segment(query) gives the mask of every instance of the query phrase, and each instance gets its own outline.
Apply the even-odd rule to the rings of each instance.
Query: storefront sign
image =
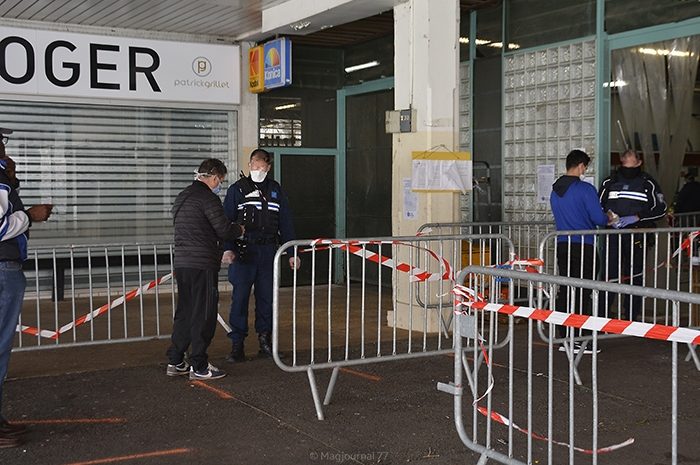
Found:
[[[240,104],[240,52],[238,46],[195,43],[186,43],[60,32],[0,27],[0,93],[82,97],[105,99],[123,99]]]
[[[291,85],[292,78],[291,71],[291,41],[286,38],[282,38],[264,43],[264,83],[265,89],[269,89]]]
[[[248,86],[249,92],[256,93],[263,92],[265,89],[264,84],[264,61],[263,59],[264,49],[263,45],[249,48],[249,65]]]

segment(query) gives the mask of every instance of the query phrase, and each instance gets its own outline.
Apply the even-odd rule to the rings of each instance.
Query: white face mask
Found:
[[[261,170],[251,170],[250,172],[250,176],[252,181],[258,183],[263,182],[267,174],[267,171]]]

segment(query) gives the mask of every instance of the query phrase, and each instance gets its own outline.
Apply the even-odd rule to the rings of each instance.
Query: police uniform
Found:
[[[224,204],[226,215],[233,221],[243,224],[245,228],[245,236],[242,241],[226,244],[226,249],[234,252],[236,256],[228,271],[228,278],[233,287],[229,321],[232,331],[229,335],[234,345],[242,343],[248,333],[248,307],[251,288],[254,288],[255,300],[255,332],[269,343],[272,326],[273,262],[278,245],[294,239],[294,231],[291,214],[286,196],[277,182],[267,176],[261,183],[255,183],[248,177],[242,177],[228,189]]]
[[[663,194],[657,182],[640,168],[620,167],[615,173],[604,180],[600,190],[600,202],[605,212],[611,210],[621,217],[637,216],[639,221],[625,228],[655,228],[655,222],[665,215],[667,207]],[[607,251],[603,256],[607,263],[605,280],[616,282],[622,273],[622,284],[643,285],[643,277],[645,236],[640,234],[622,234],[618,240],[617,236],[609,236]],[[642,298],[637,296],[633,297],[630,309],[630,296],[626,295],[623,303],[624,317],[635,319],[642,315]],[[616,294],[608,294],[608,307],[609,309]],[[653,238],[647,237],[646,242],[648,246]]]

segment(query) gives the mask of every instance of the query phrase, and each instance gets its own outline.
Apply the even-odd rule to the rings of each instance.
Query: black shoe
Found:
[[[271,333],[262,333],[258,335],[259,347],[259,354],[263,355],[267,357],[272,357],[273,353],[272,346]]]
[[[23,444],[24,442],[22,438],[13,435],[9,435],[5,433],[0,433],[0,448],[10,448],[17,447]]]
[[[229,363],[238,363],[246,361],[244,350],[244,346],[243,341],[238,342],[233,342],[232,349],[231,353],[227,356],[226,361]]]
[[[0,420],[0,437],[14,437],[22,435],[27,433],[28,429],[25,425],[15,424],[10,423],[5,420]]]

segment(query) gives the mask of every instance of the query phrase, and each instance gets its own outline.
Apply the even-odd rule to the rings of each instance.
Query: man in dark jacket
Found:
[[[260,354],[267,356],[272,356],[272,336],[273,262],[278,245],[294,239],[294,231],[291,214],[287,199],[279,184],[268,176],[271,165],[271,155],[263,149],[256,149],[251,153],[249,166],[251,175],[242,178],[229,188],[223,204],[227,217],[234,221],[243,223],[247,229],[244,241],[228,244],[224,260],[230,262],[229,271],[229,280],[233,286],[230,316],[232,351],[226,361],[233,362],[245,361],[244,340],[248,332],[248,304],[251,290],[254,286],[255,298],[255,329],[258,335]],[[300,264],[298,257],[289,257],[289,266],[297,269]]]
[[[675,212],[678,213],[700,212],[700,183],[695,180],[695,176],[689,173],[686,177],[686,182],[678,193],[676,204]]]
[[[550,200],[557,231],[590,230],[607,225],[609,220],[600,205],[595,187],[582,179],[591,158],[582,150],[573,150],[567,155],[566,162],[567,173],[554,182]],[[597,275],[593,235],[562,235],[557,237],[557,263],[559,275],[585,279],[596,279]],[[555,304],[555,310],[569,313],[592,314],[591,298],[591,290],[571,290],[565,287],[560,287]],[[566,328],[558,325],[558,333],[560,338],[566,337]],[[580,348],[575,343],[574,352]],[[567,346],[561,346],[566,350]]]
[[[603,181],[600,191],[600,203],[606,211],[610,210],[620,217],[610,226],[619,229],[654,228],[657,220],[665,216],[667,207],[663,194],[657,182],[649,175],[641,170],[642,161],[640,156],[635,150],[626,150],[620,157],[621,166],[610,176]],[[643,285],[645,247],[654,238],[632,233],[618,236],[608,236],[606,255],[607,261],[605,279],[612,282],[620,282],[624,284]],[[642,315],[642,299],[638,296],[632,297],[630,306],[630,295],[625,295],[623,305],[624,312],[613,316],[637,319]],[[616,294],[608,293],[607,300],[609,310]]]
[[[207,159],[201,163],[196,173],[195,181],[177,196],[172,209],[174,220],[174,266],[178,290],[178,301],[173,324],[172,343],[166,354],[170,360],[165,374],[172,376],[189,374],[189,378],[196,380],[219,379],[227,374],[208,362],[207,349],[214,335],[218,312],[218,272],[221,266],[224,241],[233,241],[244,233],[244,227],[227,220],[218,193],[227,170],[224,164],[218,159]],[[184,356],[189,346],[190,350],[189,365]]]
[[[6,376],[15,333],[23,303],[26,281],[22,268],[22,263],[27,257],[28,230],[32,223],[47,220],[51,213],[52,205],[37,205],[25,210],[18,192],[19,181],[16,177],[14,161],[6,155],[5,146],[12,131],[4,128],[0,128],[2,139],[0,146],[0,411],[1,413],[2,388]],[[23,443],[22,436],[27,430],[25,426],[10,423],[0,414],[0,448],[16,447]]]

